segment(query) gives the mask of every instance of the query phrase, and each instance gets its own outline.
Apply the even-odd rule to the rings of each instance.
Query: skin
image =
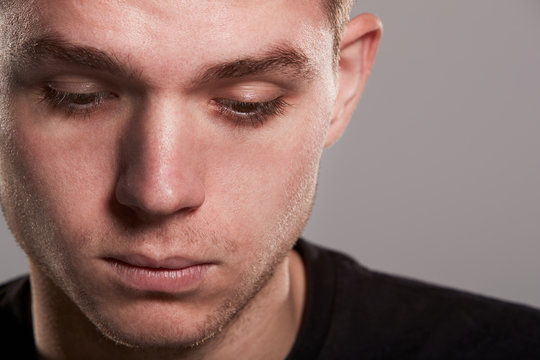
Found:
[[[304,303],[305,281],[301,259],[291,248],[307,222],[313,200],[320,157],[324,147],[333,143],[343,132],[367,80],[381,33],[378,18],[365,14],[353,19],[344,33],[339,71],[336,75],[332,62],[332,33],[321,10],[310,1],[159,1],[113,1],[85,2],[69,1],[38,1],[40,27],[35,37],[53,34],[65,43],[100,50],[122,66],[123,73],[67,63],[57,59],[38,64],[21,62],[9,90],[11,104],[2,116],[1,199],[7,222],[29,258],[32,283],[34,327],[38,351],[43,359],[236,358],[283,359],[292,347],[300,325]],[[135,290],[126,283],[107,259],[127,254],[141,254],[160,261],[177,256],[204,266],[199,280],[177,292]],[[291,49],[305,57],[304,71],[287,67],[241,76],[200,81],[200,75],[217,65],[239,59],[260,59],[277,47]],[[216,106],[216,99],[250,102],[268,102],[278,98],[284,101],[279,111],[247,120],[231,113],[230,102]],[[77,97],[77,110],[70,109],[75,101],[53,105],[44,94],[51,87],[63,93],[106,94],[98,104]]]

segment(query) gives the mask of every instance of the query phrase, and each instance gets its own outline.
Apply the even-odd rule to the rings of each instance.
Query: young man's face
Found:
[[[118,340],[134,344],[191,344],[216,332],[257,293],[285,257],[306,222],[314,195],[318,165],[335,97],[332,58],[332,33],[316,1],[64,1],[38,1],[40,21],[36,51],[15,64],[10,109],[2,115],[1,198],[8,223],[30,258],[33,276],[50,279],[100,330]]]

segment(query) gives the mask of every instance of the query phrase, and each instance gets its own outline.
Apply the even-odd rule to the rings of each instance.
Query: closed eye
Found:
[[[219,113],[237,125],[250,125],[255,127],[263,125],[268,120],[272,117],[284,114],[285,108],[289,105],[282,97],[278,97],[269,101],[261,102],[248,102],[222,98],[213,99],[212,102],[218,109]]]
[[[107,99],[118,97],[113,93],[105,91],[95,92],[83,92],[79,93],[73,92],[67,92],[56,89],[49,85],[44,87],[41,101],[47,103],[54,108],[64,111],[67,115],[76,114],[88,114],[95,110]]]

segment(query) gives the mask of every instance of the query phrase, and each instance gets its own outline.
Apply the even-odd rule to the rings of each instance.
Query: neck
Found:
[[[300,325],[304,305],[305,287],[305,279],[302,261],[296,252],[291,251],[288,257],[283,261],[265,286],[225,329],[217,336],[200,347],[188,350],[168,349],[164,350],[156,349],[149,350],[129,348],[115,343],[102,335],[71,300],[37,268],[30,265],[32,292],[32,306],[35,336],[38,353],[42,359],[52,360],[61,359],[131,359],[135,360],[160,358],[161,359],[232,359],[237,358],[284,359],[292,347]]]

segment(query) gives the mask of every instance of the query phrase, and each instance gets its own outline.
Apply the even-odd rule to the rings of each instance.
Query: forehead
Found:
[[[285,44],[299,49],[315,62],[327,55],[331,56],[332,33],[318,0],[270,0],[264,1],[250,0],[189,0],[185,1],[173,0],[150,1],[142,0],[116,1],[36,0],[40,24],[39,28],[60,35],[68,41],[83,46],[90,46],[111,53],[120,58],[126,58],[137,67],[145,68],[151,63],[153,68],[173,73],[194,67],[205,61],[209,62],[237,58],[245,55],[262,53],[269,48]]]

